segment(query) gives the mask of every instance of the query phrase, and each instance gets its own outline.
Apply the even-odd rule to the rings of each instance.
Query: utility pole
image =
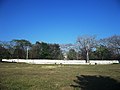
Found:
[[[27,46],[26,58],[27,60],[28,58],[28,48]]]

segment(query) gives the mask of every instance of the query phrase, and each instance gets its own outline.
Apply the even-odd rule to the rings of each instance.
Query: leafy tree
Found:
[[[77,58],[77,53],[74,49],[70,49],[67,55],[67,58],[70,60],[76,60]]]
[[[26,57],[26,53],[23,49],[17,48],[14,50],[13,58],[21,59],[25,59]]]
[[[10,42],[13,44],[14,51],[13,56],[15,58],[26,58],[27,52],[27,48],[30,48],[31,47],[31,43],[27,40],[22,39],[20,40],[15,39]]]
[[[10,42],[13,42],[15,47],[19,47],[21,49],[25,50],[32,45],[31,44],[28,40],[20,39],[22,40],[20,40],[15,39]]]
[[[111,54],[110,50],[106,47],[102,45],[96,48],[96,54],[98,58],[99,59],[103,60],[104,59],[110,59],[112,54]]]
[[[60,48],[59,44],[50,44],[43,42],[35,42],[37,43],[33,45],[30,51],[30,58],[43,59],[63,59],[63,56],[61,51]]]
[[[61,51],[60,48],[59,44],[49,44],[50,48],[51,59],[63,59],[63,56]]]
[[[7,58],[7,59],[12,58],[12,54],[10,52],[9,42],[1,41],[0,42],[0,59]]]
[[[11,55],[8,50],[0,45],[0,60],[3,59],[7,59],[5,58],[9,59],[11,56]]]
[[[40,48],[38,42],[37,44],[37,41],[35,45],[34,43],[29,51],[29,58],[34,59],[39,59],[40,58],[39,51],[40,53]]]
[[[64,56],[61,50],[60,51],[58,57],[56,59],[60,60],[64,60]]]
[[[41,58],[44,59],[51,59],[50,50],[49,51],[50,48],[48,44],[43,42],[41,44]]]
[[[30,50],[30,58],[38,59],[42,59],[43,57],[43,41],[42,43],[37,41],[32,47]]]

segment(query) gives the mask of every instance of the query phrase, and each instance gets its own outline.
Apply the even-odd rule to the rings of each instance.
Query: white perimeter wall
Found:
[[[120,63],[120,61],[118,60],[90,60],[90,62],[88,63],[85,62],[87,61],[83,60],[54,60],[40,59],[2,59],[2,61],[9,62],[21,62],[33,64],[111,64],[116,63]]]

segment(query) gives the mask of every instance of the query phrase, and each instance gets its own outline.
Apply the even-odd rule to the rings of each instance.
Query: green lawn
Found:
[[[0,63],[0,90],[106,90],[120,90],[120,64],[106,65],[37,65],[18,63]]]

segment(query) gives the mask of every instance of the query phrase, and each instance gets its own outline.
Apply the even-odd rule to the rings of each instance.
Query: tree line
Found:
[[[38,42],[38,41],[34,44],[33,45],[30,41],[22,39],[20,40],[14,39],[14,40],[7,42],[5,42],[1,41],[0,44],[0,57],[1,59],[5,58],[10,59],[16,58],[14,59],[63,59],[63,55],[61,49],[60,51],[60,47],[59,44],[50,44],[43,42]]]
[[[86,60],[86,62],[89,62],[89,59],[96,60],[120,60],[120,35],[114,35],[106,38],[100,39],[99,40],[95,37],[97,36],[92,35],[94,36],[86,35],[82,35],[84,36],[79,36],[77,39],[75,44],[70,44],[62,45],[63,50],[69,49],[66,55],[67,55],[67,59],[76,60]]]
[[[98,40],[95,35],[91,36],[88,35],[84,36],[86,35],[82,36],[79,36],[77,39],[75,44],[51,44],[43,42],[36,41],[35,45],[34,43],[33,45],[30,41],[22,39],[20,40],[16,39],[9,41],[0,41],[0,59],[6,58],[7,59],[42,59],[56,59],[61,60],[59,59],[79,60],[83,59],[87,61],[85,62],[89,62],[89,59],[105,60],[110,59],[108,60],[118,59],[116,60],[120,59],[120,36],[118,35],[114,35],[106,38],[100,39]]]

